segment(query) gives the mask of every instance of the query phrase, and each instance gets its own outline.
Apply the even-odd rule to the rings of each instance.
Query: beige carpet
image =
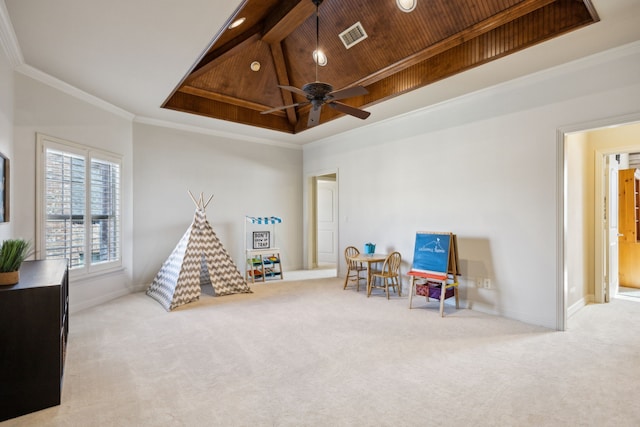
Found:
[[[270,283],[253,286],[254,293],[215,298],[205,294],[200,300],[167,314],[157,302],[140,292],[72,315],[62,405],[1,423],[7,426],[639,426],[640,406],[636,403],[640,386],[640,304],[616,299],[611,304],[586,306],[570,320],[568,332],[557,332],[471,311],[446,307],[446,318],[439,318],[437,301],[409,311],[406,295],[388,300],[379,293],[368,298],[363,291],[343,290],[340,278]]]

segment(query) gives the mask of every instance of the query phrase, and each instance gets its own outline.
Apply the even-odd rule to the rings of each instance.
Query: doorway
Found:
[[[331,277],[336,277],[339,263],[339,238],[338,225],[339,199],[338,194],[339,184],[338,173],[334,169],[308,175],[306,179],[306,209],[308,221],[305,225],[305,267],[309,270],[321,270],[331,272]]]
[[[635,231],[633,236],[629,235],[626,224],[630,215],[637,217],[634,206],[629,206],[621,196],[625,191],[624,177],[639,166],[634,160],[637,156],[634,152],[640,150],[640,146],[632,146],[624,149],[612,150],[596,147],[596,176],[601,176],[603,180],[601,192],[596,188],[595,197],[596,211],[601,206],[603,215],[595,220],[595,228],[602,231],[602,240],[594,244],[596,251],[596,275],[594,300],[598,303],[608,303],[612,299],[626,294],[635,295],[632,290],[624,287],[625,282],[620,279],[629,278],[636,275],[636,266],[640,260],[629,260],[630,255],[637,259],[637,249],[632,247],[633,252],[629,251],[629,238],[633,239],[631,246],[636,246]],[[625,125],[629,128],[638,125]]]
[[[637,242],[638,218],[638,207],[637,181],[639,173],[635,172],[640,168],[640,153],[626,151],[620,153],[603,155],[603,162],[608,179],[606,183],[603,203],[606,203],[606,214],[604,220],[607,241],[603,242],[604,272],[605,282],[603,292],[602,302],[610,302],[611,298],[624,297],[640,298],[640,290],[636,288],[640,282],[638,266],[640,262],[640,247]],[[640,302],[639,298],[634,301]]]
[[[566,329],[568,317],[589,303],[603,303],[618,295],[617,284],[617,258],[615,254],[617,239],[617,172],[620,155],[640,151],[640,115],[606,120],[596,125],[561,132],[562,150],[561,163],[564,179],[559,181],[560,192],[563,196],[560,208],[564,226],[560,230],[561,257],[563,266],[558,276],[558,330]]]

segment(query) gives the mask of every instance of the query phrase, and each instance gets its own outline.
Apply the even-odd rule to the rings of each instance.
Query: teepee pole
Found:
[[[193,202],[196,206],[198,208],[199,208],[199,204],[198,203],[193,195],[189,189],[188,192]]]
[[[208,205],[211,201],[213,199],[214,195],[212,194],[206,202],[205,204],[204,199],[204,194],[202,191],[198,200],[196,200],[196,199],[190,190],[188,190],[188,192],[193,202],[199,210],[200,209],[205,210]]]
[[[211,201],[213,197],[213,194],[212,194],[204,205],[203,208],[203,210],[206,210],[206,208]]]

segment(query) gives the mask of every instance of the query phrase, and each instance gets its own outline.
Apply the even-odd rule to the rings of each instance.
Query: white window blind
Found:
[[[86,164],[85,159],[79,156],[51,149],[46,149],[45,196],[45,258],[65,258],[69,260],[71,268],[84,266],[85,230],[84,211],[86,182],[85,177]]]
[[[39,196],[41,203],[38,210],[38,236],[36,247],[40,258],[68,258],[72,270],[88,273],[121,266],[121,216],[120,211],[121,161],[114,155],[44,135],[38,134]]]
[[[120,176],[120,166],[111,162],[91,159],[91,251],[92,261],[98,263],[120,260]]]

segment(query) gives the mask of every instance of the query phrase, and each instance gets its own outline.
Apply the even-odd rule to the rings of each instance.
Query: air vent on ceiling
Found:
[[[351,48],[356,44],[368,37],[365,31],[360,22],[358,22],[339,34],[340,38],[347,49]]]

